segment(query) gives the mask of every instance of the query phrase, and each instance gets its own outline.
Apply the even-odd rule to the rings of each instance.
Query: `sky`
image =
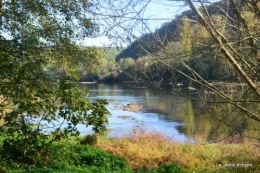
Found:
[[[151,31],[147,31],[147,29],[143,29],[141,32],[141,26],[136,26],[136,28],[131,32],[138,37],[140,37],[142,34],[150,32],[154,32],[156,29],[160,28],[163,23],[168,22],[175,18],[176,15],[188,9],[186,5],[185,7],[183,3],[171,2],[168,1],[170,0],[147,0],[145,1],[150,1],[145,9],[142,14],[142,18],[148,19],[150,20],[145,21],[150,30]],[[83,40],[82,39],[82,44],[88,46],[111,46],[112,42],[105,36],[100,36],[96,38],[90,38]],[[114,33],[116,34],[115,32],[120,32],[120,29],[115,28],[115,29]],[[125,48],[128,44],[123,42]],[[126,25],[128,24],[124,23],[123,25],[127,27]],[[143,0],[144,4],[147,3]],[[141,8],[141,4],[139,7],[136,8]],[[134,21],[133,19],[130,23]],[[107,11],[104,13],[108,13]],[[112,34],[113,36],[113,31]]]

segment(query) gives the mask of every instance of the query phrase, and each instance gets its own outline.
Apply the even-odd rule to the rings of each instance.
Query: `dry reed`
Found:
[[[232,172],[232,170],[236,170],[238,172],[244,171],[249,172],[251,171],[256,172],[260,170],[260,148],[252,144],[231,144],[227,145],[219,144],[208,144],[204,145],[200,144],[174,142],[159,133],[153,132],[146,133],[143,129],[139,131],[133,131],[128,137],[117,138],[99,137],[97,147],[110,152],[116,155],[124,158],[129,162],[133,169],[138,169],[143,168],[154,169],[165,163],[177,163],[182,167],[194,172],[217,172],[221,171],[228,172]]]

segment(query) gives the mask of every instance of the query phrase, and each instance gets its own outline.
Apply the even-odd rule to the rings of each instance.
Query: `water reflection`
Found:
[[[230,104],[216,104],[212,105],[199,102],[199,101],[190,99],[187,97],[173,95],[167,92],[150,88],[136,88],[126,87],[119,85],[110,85],[100,84],[96,85],[81,85],[82,88],[89,88],[89,98],[93,99],[100,98],[107,99],[109,103],[108,107],[112,115],[109,119],[109,126],[112,130],[111,136],[115,136],[120,134],[129,132],[133,126],[143,121],[144,126],[149,130],[154,130],[159,131],[169,136],[174,140],[183,141],[190,138],[194,138],[195,135],[203,136],[208,138],[208,140],[216,140],[238,134],[252,137],[259,138],[259,123],[250,119],[245,115]],[[144,111],[136,113],[113,109],[113,104],[118,103],[125,105],[132,101],[140,104],[144,106]],[[197,93],[195,97],[208,97],[206,94]],[[210,96],[211,101],[220,99],[214,96]],[[127,116],[132,118],[121,119],[120,116]]]
[[[167,114],[173,111],[171,105],[174,100],[165,93],[154,89],[148,88],[136,88],[126,87],[118,85],[111,85],[99,84],[97,85],[81,85],[81,88],[87,88],[89,91],[89,98],[94,100],[100,98],[107,99],[109,103],[108,108],[112,115],[109,118],[109,128],[112,129],[110,136],[118,136],[127,135],[131,130],[137,126],[139,126],[139,128],[143,128],[147,131],[158,131],[163,133],[167,136],[175,140],[180,141],[184,141],[188,139],[185,134],[178,130],[177,129],[178,126],[183,126],[183,121],[175,119],[173,114]],[[119,103],[119,104],[125,105],[131,102],[143,105],[144,110],[141,112],[134,112],[124,111],[120,109],[114,109],[114,105]],[[123,119],[119,117],[130,117]],[[172,101],[167,102],[168,99]],[[178,107],[176,104],[176,108]]]

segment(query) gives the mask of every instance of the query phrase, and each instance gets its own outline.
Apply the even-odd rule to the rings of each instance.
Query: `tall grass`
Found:
[[[191,171],[200,172],[260,172],[260,148],[252,144],[230,144],[226,145],[220,144],[206,144],[206,145],[190,143],[188,142],[184,143],[174,142],[159,133],[151,132],[146,133],[143,129],[139,131],[135,131],[128,136],[127,137],[117,138],[99,137],[97,147],[110,152],[115,155],[125,158],[134,170],[141,169],[153,170],[166,163],[176,163]]]

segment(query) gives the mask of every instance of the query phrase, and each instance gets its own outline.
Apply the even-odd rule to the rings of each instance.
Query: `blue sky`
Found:
[[[141,8],[144,4],[148,3],[147,7],[140,14],[141,18],[150,19],[145,21],[143,23],[132,27],[136,27],[131,31],[133,32],[135,36],[140,37],[142,34],[155,31],[156,29],[160,28],[163,23],[168,22],[175,18],[176,15],[181,13],[183,11],[188,10],[188,9],[183,3],[171,2],[167,0],[152,0],[148,2],[149,1],[142,0],[143,4],[136,6],[137,10]],[[83,41],[83,45],[92,46],[107,46],[111,44],[111,40],[110,40],[105,36],[100,36],[96,38],[90,38]],[[120,37],[119,31],[120,32],[121,30],[116,27],[115,26],[114,30],[110,33],[119,34]],[[128,23],[123,23],[122,26],[127,27],[127,25],[131,25],[131,22],[134,22],[135,19],[134,19]],[[126,46],[130,43],[126,43],[122,40],[123,46]],[[122,35],[125,34],[122,31]],[[133,11],[133,9],[130,10]]]

